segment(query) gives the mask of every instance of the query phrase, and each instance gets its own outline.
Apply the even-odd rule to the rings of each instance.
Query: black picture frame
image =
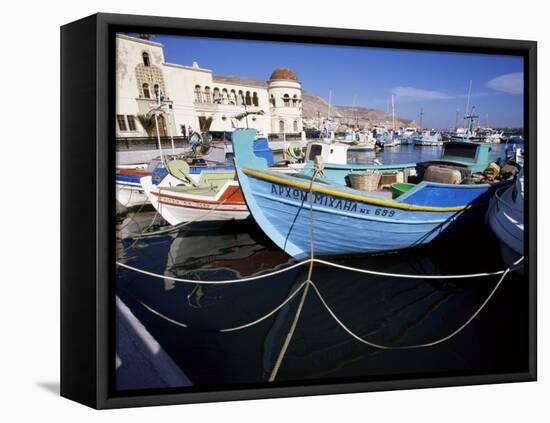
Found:
[[[533,41],[526,41],[295,26],[99,13],[61,27],[61,396],[98,409],[218,401],[451,386],[510,382],[535,381],[537,376],[536,276],[537,204],[536,192],[537,144],[537,44]],[[308,384],[267,384],[251,388],[187,392],[167,390],[161,394],[144,392],[121,396],[113,393],[109,381],[114,362],[113,315],[115,262],[113,237],[114,231],[114,149],[115,59],[115,32],[127,31],[284,41],[388,47],[409,49],[522,55],[525,66],[524,106],[526,147],[525,223],[526,247],[525,266],[529,287],[529,371],[518,373],[476,375],[346,383]]]

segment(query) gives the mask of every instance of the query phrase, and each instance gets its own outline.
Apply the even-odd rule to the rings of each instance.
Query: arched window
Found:
[[[212,103],[212,97],[211,90],[209,86],[206,86],[204,89],[204,98],[206,103]]]
[[[289,107],[290,105],[290,98],[288,94],[284,94],[283,99],[283,103],[285,107]]]
[[[293,132],[295,133],[299,132],[298,126],[298,122],[296,119],[293,123]]]
[[[222,91],[222,100],[223,104],[228,104],[229,97],[228,92],[228,91],[225,87]]]
[[[238,93],[237,100],[237,105],[243,105],[244,103],[244,96],[243,91],[239,91]]]
[[[299,105],[299,100],[297,95],[294,95],[293,98],[293,107],[298,107]]]
[[[270,98],[270,103],[272,107],[276,107],[276,104],[274,95],[271,95]]]
[[[254,92],[253,94],[252,101],[253,105],[258,107],[259,105],[259,101],[257,92]]]
[[[219,104],[221,101],[221,97],[219,88],[215,87],[213,91],[213,93],[214,103]]]
[[[234,90],[232,90],[230,91],[229,100],[231,104],[235,105],[237,101],[236,91]]]
[[[145,67],[149,67],[150,65],[150,61],[148,53],[144,52],[143,52],[142,57],[143,59],[143,63]]]
[[[195,102],[197,103],[201,103],[202,101],[201,89],[200,85],[196,85],[195,88],[195,92],[194,90],[195,96]]]
[[[252,101],[251,94],[248,90],[246,93],[246,96],[245,101],[246,105],[252,105]]]
[[[160,91],[160,87],[159,84],[154,84],[154,90],[155,98],[158,99],[159,99],[161,95]]]
[[[283,120],[280,120],[279,123],[279,133],[284,133],[285,131],[285,124]]]
[[[150,95],[149,85],[147,83],[143,83],[142,87],[143,91],[143,94],[144,98],[151,98]]]

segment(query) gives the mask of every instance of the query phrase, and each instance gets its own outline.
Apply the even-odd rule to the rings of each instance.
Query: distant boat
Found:
[[[401,135],[401,143],[404,145],[408,145],[413,144],[413,140],[416,135],[417,137],[417,129],[413,127],[409,127],[404,129]]]
[[[395,134],[377,134],[376,139],[376,145],[377,145],[383,148],[388,148],[395,147],[401,145],[401,141],[399,137]]]
[[[475,106],[473,106],[470,112],[466,114],[464,118],[466,125],[464,128],[456,128],[455,132],[451,134],[451,141],[462,142],[484,142],[485,138],[482,136],[477,134],[477,128],[474,127],[475,120],[479,118],[475,113]],[[469,98],[468,101],[469,104]]]
[[[491,128],[478,128],[477,131],[478,136],[484,141],[482,142],[493,143],[501,143],[501,142],[503,138],[503,131],[499,132]]]
[[[420,135],[416,135],[412,137],[412,140],[415,146],[439,146],[444,145],[440,134],[433,132],[427,131]]]
[[[361,132],[357,134],[358,140],[355,141],[349,144],[348,151],[353,152],[367,151],[371,151],[375,150],[376,144],[376,140],[369,131],[365,132]]]
[[[487,214],[487,218],[494,233],[501,242],[501,247],[503,259],[510,265],[519,259],[524,253],[524,216],[523,212],[524,198],[524,175],[522,169],[516,177],[515,184],[509,187],[498,190],[492,199]]]
[[[241,130],[233,133],[236,170],[245,200],[255,221],[273,242],[294,258],[303,258],[309,254],[310,244],[310,200],[313,204],[314,248],[316,255],[337,255],[380,252],[404,249],[428,243],[452,226],[458,225],[462,222],[485,212],[487,203],[494,190],[502,186],[509,185],[509,181],[493,184],[444,184],[424,180],[396,199],[391,199],[391,192],[365,192],[343,186],[320,176],[312,184],[308,175],[301,174],[294,176],[282,174],[268,170],[266,161],[254,155],[252,147],[253,131]],[[310,199],[310,186],[313,194]]]

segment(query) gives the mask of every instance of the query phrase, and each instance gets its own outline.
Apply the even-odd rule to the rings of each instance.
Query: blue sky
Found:
[[[266,80],[274,69],[281,66],[287,66],[294,70],[302,84],[303,89],[327,99],[331,89],[333,105],[352,105],[355,97],[356,105],[388,110],[392,92],[394,96],[396,113],[400,116],[418,120],[420,109],[424,111],[424,126],[438,128],[454,126],[457,109],[461,125],[465,110],[469,85],[472,80],[471,105],[475,106],[483,125],[488,114],[490,125],[496,127],[523,127],[523,61],[522,57],[475,54],[431,52],[406,50],[257,41],[251,41],[156,35],[152,40],[164,44],[165,58],[168,62],[190,65],[195,60],[202,67],[212,69],[215,74],[236,75]]]

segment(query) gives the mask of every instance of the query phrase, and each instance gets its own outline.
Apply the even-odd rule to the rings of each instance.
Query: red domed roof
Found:
[[[273,71],[271,75],[270,80],[289,80],[298,81],[298,79],[296,75],[290,68],[284,67],[279,67]]]

